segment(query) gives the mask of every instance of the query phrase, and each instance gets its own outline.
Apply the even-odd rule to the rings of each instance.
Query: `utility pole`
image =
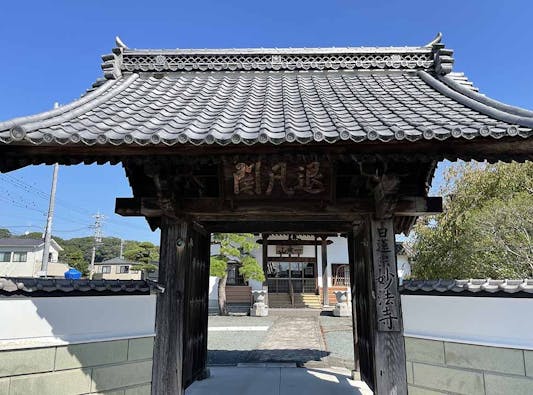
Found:
[[[49,253],[51,237],[53,217],[54,213],[55,203],[55,199],[57,182],[58,170],[59,166],[57,162],[54,165],[51,191],[49,205],[46,228],[45,229],[43,254],[40,275],[46,277],[49,260]]]
[[[95,218],[95,222],[93,226],[94,230],[94,238],[91,257],[90,270],[89,278],[92,279],[94,272],[94,266],[96,249],[97,245],[102,242],[102,222],[105,217],[98,212],[98,213],[92,217]]]
[[[119,258],[122,259],[123,259],[123,253],[124,243],[124,239],[121,238],[120,243],[120,253]]]
[[[51,237],[53,217],[54,213],[55,203],[55,199],[57,182],[58,170],[59,166],[57,162],[54,165],[51,192],[50,196],[48,213],[44,236],[44,245],[42,261],[40,274],[38,275],[46,277],[47,276],[47,272],[49,260],[49,253]],[[54,109],[58,109],[59,105],[56,101],[54,104]]]

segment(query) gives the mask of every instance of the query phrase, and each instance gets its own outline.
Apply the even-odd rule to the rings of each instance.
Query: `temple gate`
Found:
[[[152,387],[152,394],[181,394],[191,382],[206,377],[208,285],[210,232],[296,232],[320,235],[338,231],[348,237],[353,312],[354,346],[362,379],[378,394],[407,394],[402,316],[398,288],[394,234],[409,231],[418,216],[442,211],[442,198],[427,195],[438,160],[527,160],[533,157],[533,113],[496,102],[480,94],[463,75],[452,72],[452,51],[444,47],[439,36],[424,47],[206,50],[132,50],[119,42],[111,54],[103,56],[104,76],[81,99],[52,111],[0,123],[0,171],[5,172],[33,164],[123,163],[134,197],[116,199],[116,212],[125,216],[144,216],[152,229],[161,229],[161,257],[157,304]]]

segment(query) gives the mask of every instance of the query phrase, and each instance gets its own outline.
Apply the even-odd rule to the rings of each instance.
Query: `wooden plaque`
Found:
[[[311,199],[322,200],[329,199],[331,195],[331,167],[329,162],[317,160],[280,159],[268,159],[263,158],[255,160],[238,160],[224,163],[225,193],[226,198],[237,200],[301,199]]]
[[[374,269],[374,284],[376,297],[377,327],[378,331],[401,331],[401,322],[400,297],[398,287],[398,279],[396,265],[395,240],[392,220],[373,220],[372,226],[373,261]]]

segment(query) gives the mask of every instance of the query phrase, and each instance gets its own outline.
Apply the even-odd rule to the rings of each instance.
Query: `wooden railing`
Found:
[[[316,280],[313,278],[298,279],[280,278],[268,278],[267,283],[270,292],[275,293],[290,293],[290,287],[291,285],[294,293],[314,293],[316,290]]]

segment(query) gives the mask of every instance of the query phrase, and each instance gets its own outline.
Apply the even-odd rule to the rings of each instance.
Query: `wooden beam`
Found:
[[[371,390],[375,392],[375,365],[374,361],[375,357],[375,300],[373,296],[373,289],[372,284],[373,274],[372,265],[370,221],[367,219],[361,225],[357,224],[348,234],[353,233],[353,245],[352,258],[350,261],[350,270],[352,285],[352,295],[356,314],[354,330],[357,329],[357,335],[360,375],[362,380],[365,381]]]
[[[186,270],[188,259],[188,252],[189,224],[182,222],[177,222],[167,218],[163,218],[161,226],[160,260],[159,269],[159,284],[164,288],[164,292],[157,295],[156,308],[155,337],[153,355],[152,382],[152,395],[171,394],[184,395],[183,364],[184,304]]]
[[[271,239],[266,241],[272,245],[318,245],[316,244],[321,245],[322,241],[310,240],[283,240]],[[259,244],[264,244],[264,237],[263,240],[257,240],[258,245]],[[327,240],[327,244],[329,245],[333,243],[333,241],[331,240]]]
[[[208,198],[182,199],[174,211],[177,217],[189,216],[200,222],[209,220],[230,221],[262,220],[266,219],[277,220],[287,220],[287,215],[294,219],[311,216],[316,220],[343,220],[348,221],[362,215],[374,214],[376,205],[372,199],[347,199],[334,203],[306,202],[284,201],[274,200],[260,204],[256,202],[241,202],[236,206],[230,209],[221,203],[220,199]],[[438,197],[408,196],[398,198],[394,210],[394,216],[418,216],[442,212],[442,198]],[[134,216],[157,217],[163,215],[164,211],[161,207],[157,198],[145,197],[137,197],[133,198],[117,198],[115,208],[117,214],[125,216]]]
[[[328,285],[327,266],[328,262],[327,253],[327,237],[322,236],[321,241],[321,246],[322,268],[322,280],[323,300],[323,304],[325,307],[329,306],[329,289]]]
[[[405,347],[403,335],[403,325],[400,296],[398,288],[398,280],[395,245],[395,238],[392,218],[371,219],[371,243],[369,247],[372,249],[373,288],[375,315],[376,319],[374,352],[375,372],[375,385],[374,394],[379,395],[407,395],[406,367],[405,362]]]
[[[271,256],[266,259],[271,262],[304,262],[311,263],[316,262],[316,258],[314,257],[287,257]]]
[[[183,342],[184,346],[183,359],[183,384],[186,388],[196,380],[204,379],[210,375],[207,366],[207,338],[209,282],[210,235],[205,233],[201,228],[191,225],[187,242],[188,254],[188,261],[186,268],[184,303],[184,331]]]
[[[352,317],[352,332],[353,336],[354,358],[354,372],[360,372],[358,328],[357,309],[357,293],[355,271],[356,258],[355,254],[356,250],[354,234],[354,230],[348,233],[347,239],[349,262],[350,287],[351,295]],[[359,226],[357,226],[356,231],[359,231]],[[361,379],[353,375],[355,379]]]
[[[279,233],[305,233],[314,232],[318,233],[323,232],[334,233],[345,232],[351,228],[351,223],[347,221],[333,221],[329,222],[302,220],[286,220],[284,221],[270,221],[266,220],[256,221],[202,221],[202,225],[211,232],[233,233],[252,233],[256,232]]]
[[[267,279],[267,275],[268,269],[267,271],[268,263],[268,239],[269,235],[267,233],[263,233],[262,236],[262,240],[260,240],[262,243],[262,266],[265,278],[264,285],[268,285]]]

